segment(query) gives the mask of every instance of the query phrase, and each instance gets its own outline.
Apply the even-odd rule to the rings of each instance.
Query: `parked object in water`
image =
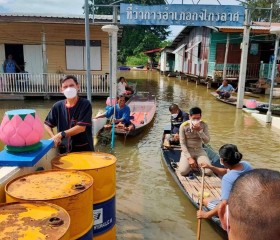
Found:
[[[120,70],[130,70],[132,69],[128,66],[118,66],[117,69]]]

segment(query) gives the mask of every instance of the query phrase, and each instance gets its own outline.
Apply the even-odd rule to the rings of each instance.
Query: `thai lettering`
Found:
[[[234,23],[240,25],[242,25],[244,17],[239,11],[239,7],[233,11],[227,10],[230,8],[222,8],[220,11],[220,8],[207,8],[208,4],[202,8],[195,7],[197,8],[188,7],[185,12],[183,6],[180,10],[172,8],[172,6],[165,7],[155,6],[143,6],[131,4],[123,4],[127,6],[123,10],[125,11],[125,15],[121,14],[121,20],[123,16],[127,18],[124,20],[137,20],[138,22],[142,20],[148,20],[147,24],[157,24],[156,21],[160,21],[160,25],[168,25],[172,24],[172,21],[178,23],[178,21],[182,24],[196,25],[197,22],[199,26],[200,25],[207,24],[215,26],[215,25],[219,26],[221,23],[225,24],[230,23],[228,24]],[[124,23],[130,23],[129,21]]]

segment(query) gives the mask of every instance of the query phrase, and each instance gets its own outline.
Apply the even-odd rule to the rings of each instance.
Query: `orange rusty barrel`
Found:
[[[27,202],[23,203],[16,202],[18,203],[12,203],[0,204],[0,239],[20,239],[24,240],[37,239],[68,240],[70,239],[70,217],[68,213],[62,208],[56,205],[44,202],[32,202],[34,203]]]
[[[70,230],[70,239],[91,239],[92,237],[93,217],[92,219],[93,178],[88,174],[81,171],[57,171],[54,170],[50,171],[43,171],[30,174],[19,177],[7,183],[5,187],[6,195],[6,202],[39,201],[44,201],[55,204],[65,209],[69,214],[71,219]]]
[[[93,188],[93,199],[94,219],[93,236],[95,240],[99,240],[116,239],[116,229],[115,225],[116,221],[116,203],[115,199],[116,189],[116,157],[110,154],[99,152],[84,152],[74,153],[74,152],[66,155],[60,156],[52,160],[52,167],[56,169],[64,169],[79,170],[85,172],[89,174],[93,177],[94,181]]]

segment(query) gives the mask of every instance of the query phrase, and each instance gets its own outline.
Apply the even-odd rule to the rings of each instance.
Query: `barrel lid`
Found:
[[[116,160],[116,156],[107,153],[97,152],[74,152],[69,154],[62,156],[57,157],[52,160],[52,165],[58,168],[63,169],[72,169],[81,170],[98,169],[110,166],[111,165],[115,164]]]
[[[53,239],[53,240],[62,238],[68,230],[70,225],[70,217],[68,213],[62,208],[56,205],[48,203],[42,202],[35,202],[31,203],[8,203],[0,205],[0,239],[20,239],[24,240],[37,239]]]
[[[86,190],[92,186],[93,182],[93,178],[88,174],[84,172],[79,171],[61,170],[52,170],[50,171],[44,171],[25,175],[17,178],[11,181],[5,186],[5,190],[7,194],[15,198],[26,200],[50,200],[68,197],[78,194]]]

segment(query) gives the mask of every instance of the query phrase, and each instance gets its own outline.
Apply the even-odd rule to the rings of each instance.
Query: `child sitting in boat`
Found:
[[[114,113],[115,111],[115,119],[113,120],[116,125],[116,128],[122,128],[125,130],[130,131],[134,129],[135,128],[134,124],[130,121],[130,108],[125,103],[125,96],[119,96],[118,99],[118,104],[116,104],[116,109],[114,112],[114,106],[111,106],[105,113],[95,117],[95,119],[102,118],[107,117],[105,118],[110,118]],[[110,124],[106,125],[105,124],[104,128],[110,128],[113,126]]]
[[[133,93],[133,90],[132,89],[128,84],[125,78],[124,77],[120,77],[118,81],[117,89],[118,93],[118,95],[129,95]]]
[[[245,161],[241,161],[242,155],[238,150],[236,145],[230,144],[225,144],[219,149],[220,163],[226,168],[220,168],[210,165],[206,163],[201,164],[201,167],[210,169],[216,174],[222,177],[221,195],[221,199],[216,199],[204,198],[203,203],[210,211],[197,211],[197,218],[210,218],[218,215],[218,210],[221,203],[227,203],[232,186],[235,181],[239,176],[248,171],[252,170],[251,165]]]
[[[216,93],[218,93],[220,98],[222,99],[226,99],[230,98],[231,95],[235,90],[231,84],[230,83],[229,85],[227,80],[223,80],[222,84],[216,91]]]

